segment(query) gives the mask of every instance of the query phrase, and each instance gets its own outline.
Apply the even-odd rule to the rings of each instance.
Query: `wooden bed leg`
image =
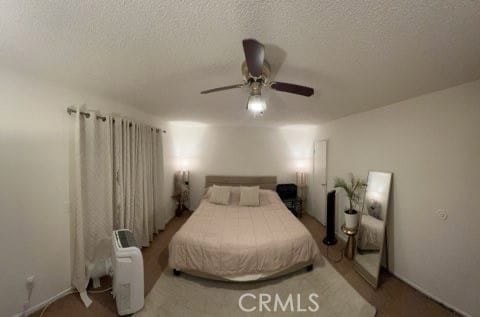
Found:
[[[307,266],[306,269],[308,272],[312,271],[313,269],[313,264],[311,264]]]
[[[179,270],[173,269],[173,274],[176,276],[180,276],[180,272],[181,273]]]

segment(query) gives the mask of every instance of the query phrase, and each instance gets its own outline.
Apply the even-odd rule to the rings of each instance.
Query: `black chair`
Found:
[[[297,185],[293,184],[280,184],[276,186],[276,191],[279,196],[288,209],[296,216],[299,217],[302,215],[302,200],[297,197]]]

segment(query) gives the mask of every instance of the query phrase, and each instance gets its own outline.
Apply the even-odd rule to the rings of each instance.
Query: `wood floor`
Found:
[[[387,272],[382,272],[380,287],[375,290],[360,277],[353,269],[352,262],[344,258],[340,263],[331,262],[335,269],[369,302],[377,308],[377,316],[439,316],[456,316],[456,314],[448,310]],[[116,316],[115,303],[110,292],[100,294],[90,294],[93,302],[89,309],[85,309],[77,294],[68,295],[49,306],[43,317],[65,317],[83,317],[92,316],[99,317]],[[166,230],[157,235],[151,246],[143,250],[145,273],[145,294],[149,292],[167,265],[168,259],[168,243],[173,235],[187,219],[188,215],[173,219],[167,226]],[[301,220],[311,233],[319,246],[321,253],[326,256],[327,248],[321,241],[325,235],[325,228],[309,215],[304,215]],[[340,243],[329,249],[329,256],[338,259],[340,250],[344,246]],[[103,280],[103,288],[110,286],[110,280]],[[38,317],[41,312],[37,312],[31,316]]]

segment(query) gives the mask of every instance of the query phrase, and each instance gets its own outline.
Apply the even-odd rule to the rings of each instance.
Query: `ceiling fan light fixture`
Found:
[[[251,113],[252,113],[254,117],[261,116],[266,110],[267,106],[265,101],[260,94],[251,94],[249,98],[247,104],[247,110]]]

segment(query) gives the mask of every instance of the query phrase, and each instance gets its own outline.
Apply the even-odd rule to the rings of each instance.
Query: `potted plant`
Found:
[[[350,172],[350,183],[341,178],[335,178],[335,183],[334,187],[343,189],[345,192],[349,201],[349,209],[345,210],[345,226],[348,228],[355,228],[358,226],[359,218],[359,214],[355,207],[359,205],[361,200],[361,195],[363,188],[367,186],[366,182],[359,178],[357,178]]]

